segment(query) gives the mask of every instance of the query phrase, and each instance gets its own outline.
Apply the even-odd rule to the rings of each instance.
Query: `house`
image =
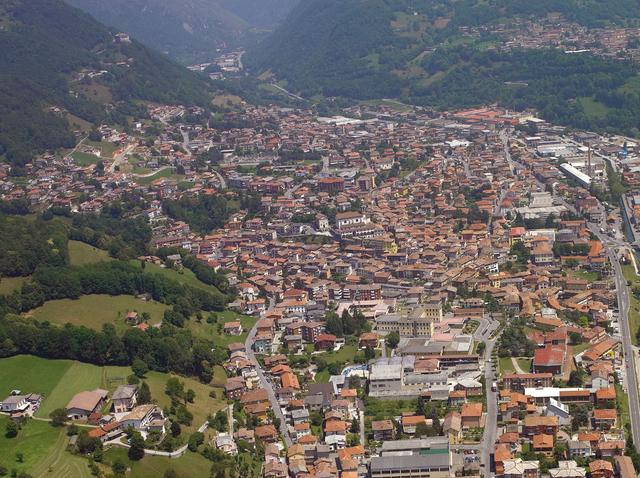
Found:
[[[462,440],[462,422],[461,415],[456,412],[449,412],[444,418],[442,429],[445,436],[448,436],[450,445],[455,445],[460,444]]]
[[[537,454],[542,454],[549,457],[553,456],[554,438],[552,435],[540,434],[533,436],[532,445],[532,450]]]
[[[93,391],[84,391],[77,394],[70,400],[66,407],[68,417],[74,420],[85,420],[93,413],[100,410],[104,404],[108,395],[106,390],[97,389]]]
[[[138,392],[138,387],[135,385],[120,385],[114,392],[112,399],[112,405],[114,413],[122,413],[130,411],[136,405]]]
[[[215,440],[216,448],[220,450],[227,455],[233,456],[237,455],[238,451],[237,446],[232,436],[226,433],[221,433],[217,435]]]
[[[474,403],[465,403],[462,408],[461,415],[461,423],[463,429],[479,428],[483,425],[481,424],[482,418],[482,403],[472,402]]]
[[[591,445],[589,441],[569,440],[567,443],[568,453],[569,451],[569,457],[574,458],[587,458],[593,455]]]
[[[535,351],[533,362],[533,369],[534,373],[551,373],[555,375],[561,375],[563,372],[566,359],[566,346],[558,346],[548,345],[543,348]]]
[[[324,437],[325,444],[329,445],[332,450],[344,448],[346,444],[346,437],[348,425],[344,420],[331,420],[324,423]]]
[[[247,390],[244,378],[242,377],[231,377],[227,379],[225,385],[225,393],[226,397],[230,400],[236,400],[240,398]]]
[[[402,417],[402,423],[403,433],[411,435],[415,435],[417,427],[421,424],[426,426],[426,419],[424,415],[409,415]]]
[[[586,478],[586,471],[584,467],[578,466],[576,462],[572,460],[568,460],[564,461],[558,461],[558,468],[549,469],[549,474],[551,478]]]
[[[318,350],[330,351],[334,349],[337,341],[337,337],[332,334],[320,334],[317,338],[314,344],[315,349]]]
[[[602,460],[593,460],[589,465],[589,470],[591,478],[612,478],[614,475],[613,465],[610,462]]]
[[[374,439],[376,441],[380,441],[393,440],[395,437],[395,428],[394,423],[390,420],[378,420],[371,423]]]
[[[30,405],[25,395],[11,395],[6,398],[0,403],[0,411],[11,414],[22,413],[29,409]]]
[[[363,349],[368,348],[377,348],[379,341],[379,335],[374,332],[365,332],[360,335],[359,341],[359,348]]]
[[[503,474],[504,478],[539,478],[540,475],[539,470],[539,462],[536,460],[525,461],[520,458],[515,458],[517,459],[503,461],[504,472]]]
[[[617,471],[620,478],[637,478],[633,463],[630,457],[626,456],[617,456],[614,460],[615,466]]]
[[[159,431],[164,434],[165,430],[164,426],[165,420],[162,410],[156,404],[144,404],[133,408],[128,414],[121,418],[120,422],[124,430],[131,427],[139,431]]]
[[[523,436],[531,437],[542,434],[550,435],[555,437],[559,429],[559,421],[557,416],[539,416],[527,415],[524,420],[522,432]]]
[[[242,334],[243,330],[241,322],[237,321],[232,321],[224,324],[224,328],[223,329],[225,334],[228,335],[238,336]]]
[[[274,425],[269,424],[267,425],[263,425],[256,427],[254,431],[256,439],[261,441],[265,443],[276,443],[278,440],[278,433]]]
[[[610,430],[611,428],[615,428],[617,420],[617,413],[616,409],[593,409],[592,424],[593,428],[597,430]]]

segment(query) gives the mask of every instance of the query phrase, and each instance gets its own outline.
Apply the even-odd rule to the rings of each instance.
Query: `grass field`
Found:
[[[111,158],[113,157],[113,153],[120,147],[114,143],[106,142],[95,142],[87,139],[84,143],[99,149],[100,149],[102,158],[106,157]]]
[[[180,458],[174,459],[165,458],[165,457],[148,456],[137,462],[133,462],[128,459],[126,450],[122,448],[112,448],[105,452],[105,462],[109,464],[119,460],[131,467],[131,473],[127,475],[133,478],[161,478],[167,470],[173,469],[179,478],[202,477],[209,476],[212,463],[205,458],[200,454],[188,452]]]
[[[147,185],[156,180],[162,178],[168,178],[177,180],[179,183],[184,177],[183,175],[179,175],[174,172],[173,169],[165,169],[153,175],[146,177],[135,178],[136,182],[141,185]]]
[[[185,390],[192,388],[197,395],[193,403],[188,404],[188,409],[194,416],[191,426],[183,426],[183,430],[189,433],[196,431],[199,426],[206,421],[209,414],[214,414],[219,410],[226,407],[226,399],[223,398],[223,390],[219,388],[216,391],[216,398],[211,398],[209,395],[213,388],[194,379],[185,377],[178,377],[184,384]],[[156,372],[149,372],[145,379],[149,386],[153,400],[161,407],[168,407],[171,403],[169,396],[164,393],[167,380],[173,375]]]
[[[514,373],[515,369],[512,362],[511,357],[504,357],[499,359],[499,369],[501,374],[510,373]]]
[[[320,356],[325,359],[328,365],[334,363],[342,363],[347,364],[351,363],[357,351],[357,347],[354,345],[344,345],[340,350],[336,352],[324,353]],[[328,369],[325,369],[315,375],[315,382],[320,383],[326,383],[328,380],[330,375]]]
[[[32,392],[42,394],[45,398],[50,396],[52,391],[70,368],[73,362],[68,360],[47,360],[32,356],[22,355],[0,359],[0,397],[4,398],[14,389],[20,390],[24,393]]]
[[[225,347],[231,343],[238,342],[244,342],[249,331],[253,326],[258,318],[238,314],[232,311],[217,312],[219,322],[215,324],[208,324],[204,319],[200,324],[192,318],[186,325],[192,332],[195,337],[213,340],[215,345]],[[227,323],[231,321],[240,321],[244,330],[243,334],[239,336],[225,335],[224,332],[218,333],[218,323]],[[208,313],[204,313],[205,320]]]
[[[69,323],[76,325],[81,325],[98,330],[105,324],[115,324],[118,331],[124,331],[128,326],[123,322],[128,311],[147,312],[151,315],[151,324],[162,322],[164,312],[169,306],[155,301],[147,301],[126,295],[117,296],[103,295],[87,295],[75,300],[71,299],[52,300],[29,312],[28,315],[40,321],[48,321],[55,324],[63,325]]]
[[[210,292],[218,290],[216,288],[199,280],[191,270],[184,268],[179,271],[170,268],[162,267],[156,264],[146,263],[145,266],[145,273],[152,274],[157,274],[161,275],[185,285],[196,287]],[[140,266],[140,261],[132,259],[131,264],[138,266]]]
[[[530,372],[532,364],[532,359],[524,358],[517,358],[516,360],[520,368],[526,373]]]
[[[85,243],[79,241],[69,240],[68,244],[70,263],[73,266],[79,266],[113,260],[109,256],[107,252]]]
[[[88,468],[88,462],[79,457],[75,457],[66,451],[67,436],[64,429],[55,428],[45,421],[30,420],[20,431],[17,437],[10,439],[5,437],[4,433],[0,434],[0,465],[4,466],[10,470],[15,470],[28,473],[35,477],[48,476],[46,477],[61,478],[68,477],[89,478],[91,475]],[[4,430],[9,418],[5,416],[0,416],[0,429]],[[23,463],[16,462],[16,453],[23,453]]]
[[[577,99],[583,108],[585,113],[588,117],[595,118],[604,118],[607,114],[609,110],[606,105],[597,101],[595,98],[589,97],[582,97]]]
[[[599,275],[597,272],[581,270],[575,270],[577,271],[572,271],[568,274],[578,279],[581,279],[586,280],[589,282],[593,282],[598,280],[599,279]]]
[[[28,281],[31,277],[27,276],[25,277],[4,277],[0,278],[0,295],[8,295],[21,288],[24,283]]]
[[[63,377],[58,382],[42,405],[37,415],[43,417],[47,417],[51,411],[57,408],[64,408],[72,397],[80,391],[93,390],[97,388],[101,388],[113,391],[118,385],[126,383],[126,377],[132,373],[129,367],[99,367],[94,365],[77,362],[73,362]]]
[[[86,153],[80,151],[76,151],[71,154],[73,158],[75,163],[79,166],[87,166],[93,164],[97,164],[101,159],[101,158],[92,154]]]
[[[0,360],[0,393],[3,398],[13,389],[19,389],[25,392],[37,392],[45,397],[37,416],[46,417],[51,410],[65,406],[72,396],[79,391],[103,388],[113,392],[117,386],[124,383],[131,372],[131,368],[113,366],[103,367],[66,360],[48,360],[32,356],[17,356]],[[8,439],[3,435],[8,418],[0,415],[0,465],[28,473],[35,477],[45,476],[53,478],[87,478],[91,476],[87,461],[66,451],[67,437],[64,429],[54,428],[46,421],[30,420],[23,428],[16,439]],[[212,464],[200,455],[188,453],[183,457],[173,460],[157,457],[145,457],[142,461],[132,464],[131,477],[152,477],[163,476],[165,469],[174,468],[180,477],[207,476]],[[183,428],[184,433],[193,433],[210,415],[227,406],[220,387],[216,389],[217,399],[208,396],[212,388],[191,378],[179,377],[185,384],[185,389],[194,389],[197,398],[187,406],[194,416],[192,426]],[[166,382],[171,375],[157,372],[149,372],[146,378],[153,399],[161,408],[170,405],[170,399],[164,392]],[[125,449],[107,450],[107,456],[120,457],[129,464]],[[223,383],[224,370],[217,366],[214,381],[218,384]],[[24,463],[16,462],[16,453],[23,453]]]
[[[107,366],[102,367],[70,360],[49,360],[31,356],[22,355],[8,358],[0,359],[0,393],[3,398],[14,389],[19,389],[24,393],[33,392],[42,394],[44,399],[37,416],[46,418],[52,410],[65,406],[77,392],[99,388],[112,392],[120,385],[126,383],[126,377],[132,373],[130,367]],[[216,367],[213,385],[217,386],[215,400],[208,395],[215,388],[190,377],[177,377],[185,383],[185,389],[192,389],[197,393],[194,403],[188,404],[188,408],[194,416],[192,427],[184,427],[189,431],[195,431],[206,419],[210,413],[214,413],[226,406],[222,388],[226,377],[221,367]],[[152,397],[161,407],[170,406],[170,398],[164,393],[166,382],[173,375],[157,372],[149,372],[145,379],[149,385]]]

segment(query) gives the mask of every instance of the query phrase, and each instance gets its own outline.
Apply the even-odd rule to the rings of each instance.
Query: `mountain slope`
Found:
[[[244,62],[257,72],[271,70],[278,79],[286,79],[293,88],[308,95],[316,94],[373,97],[384,95],[395,95],[413,82],[405,80],[419,76],[426,80],[421,64],[426,51],[445,44],[453,44],[466,41],[460,27],[483,26],[498,22],[508,24],[516,18],[544,18],[550,14],[558,14],[570,21],[589,26],[603,25],[608,23],[625,24],[640,17],[640,3],[633,0],[493,0],[330,0],[305,0],[298,5],[283,24],[270,36],[245,56]]]
[[[105,24],[127,32],[145,44],[159,51],[165,52],[175,59],[185,62],[193,62],[197,60],[209,60],[216,49],[226,45],[236,45],[247,36],[252,28],[271,28],[282,20],[297,0],[102,0],[66,0],[70,4],[87,12]]]
[[[546,119],[570,126],[597,130],[614,129],[635,136],[640,130],[640,85],[637,79],[638,67],[618,56],[619,50],[601,50],[593,53],[569,54],[546,40],[545,34],[563,28],[560,38],[572,38],[577,30],[583,42],[598,50],[600,41],[591,27],[640,25],[640,2],[634,0],[379,0],[303,0],[275,32],[245,55],[244,63],[255,74],[269,73],[274,81],[286,81],[286,89],[304,97],[333,96],[362,100],[395,97],[405,102],[440,109],[463,108],[497,102],[509,108],[537,108]]]
[[[14,166],[21,166],[30,161],[32,155],[43,151],[72,145],[75,140],[70,131],[68,118],[76,118],[93,123],[104,120],[121,121],[137,107],[131,100],[142,100],[204,105],[208,102],[207,84],[204,80],[137,43],[116,43],[111,32],[88,15],[57,0],[6,0],[0,6],[0,84],[0,155],[4,155]],[[83,73],[93,73],[91,78]]]

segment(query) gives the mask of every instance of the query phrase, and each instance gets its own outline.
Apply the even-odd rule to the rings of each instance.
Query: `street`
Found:
[[[631,430],[635,448],[640,451],[640,403],[639,399],[637,371],[634,349],[631,340],[631,334],[637,332],[630,329],[629,318],[630,301],[629,298],[629,289],[614,248],[618,242],[599,232],[595,225],[589,225],[591,232],[597,236],[603,244],[609,257],[610,262],[615,276],[619,313],[619,320],[626,371],[626,386],[629,402]]]
[[[256,371],[263,389],[267,391],[269,401],[272,409],[275,415],[280,421],[280,432],[286,444],[287,448],[292,446],[293,442],[290,436],[286,419],[283,413],[272,386],[267,379],[261,366],[256,357],[252,347],[257,330],[257,322],[250,331],[245,342],[245,346],[248,359],[252,361],[256,364]]]

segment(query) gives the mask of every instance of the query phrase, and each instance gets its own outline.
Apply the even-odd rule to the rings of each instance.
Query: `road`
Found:
[[[245,342],[245,346],[248,359],[252,361],[256,364],[256,371],[263,389],[267,391],[269,401],[272,409],[275,415],[280,421],[280,432],[288,449],[292,446],[293,442],[290,436],[286,419],[283,413],[272,386],[270,382],[268,381],[262,368],[256,357],[252,347],[257,330],[257,321],[251,330],[250,330]]]
[[[629,294],[629,289],[614,248],[618,243],[605,235],[600,233],[595,225],[589,225],[591,232],[597,236],[604,246],[609,258],[615,277],[615,282],[617,294],[619,313],[619,320],[622,339],[623,353],[625,360],[627,382],[626,383],[629,402],[631,428],[632,436],[636,450],[640,451],[640,403],[638,389],[638,379],[634,348],[631,342],[631,334],[637,331],[630,331],[629,316],[630,303]]]
[[[136,144],[129,144],[122,149],[119,153],[114,155],[114,159],[109,168],[109,172],[113,174],[115,171],[116,166],[120,166],[126,162],[126,157],[130,152],[134,150]]]
[[[305,99],[300,96],[296,95],[281,87],[275,83],[271,83],[271,85],[286,95],[297,100],[301,101],[305,101]]]
[[[488,338],[485,341],[486,346],[484,354],[487,359],[485,362],[485,384],[487,404],[487,410],[481,450],[481,463],[484,467],[484,477],[486,478],[494,476],[491,470],[491,458],[494,446],[497,436],[497,392],[492,391],[492,386],[493,382],[497,382],[497,376],[494,370],[491,357],[496,343],[500,336],[500,334],[489,340],[489,336],[496,330],[499,325],[497,322],[491,321],[494,326],[488,335],[482,334]]]

